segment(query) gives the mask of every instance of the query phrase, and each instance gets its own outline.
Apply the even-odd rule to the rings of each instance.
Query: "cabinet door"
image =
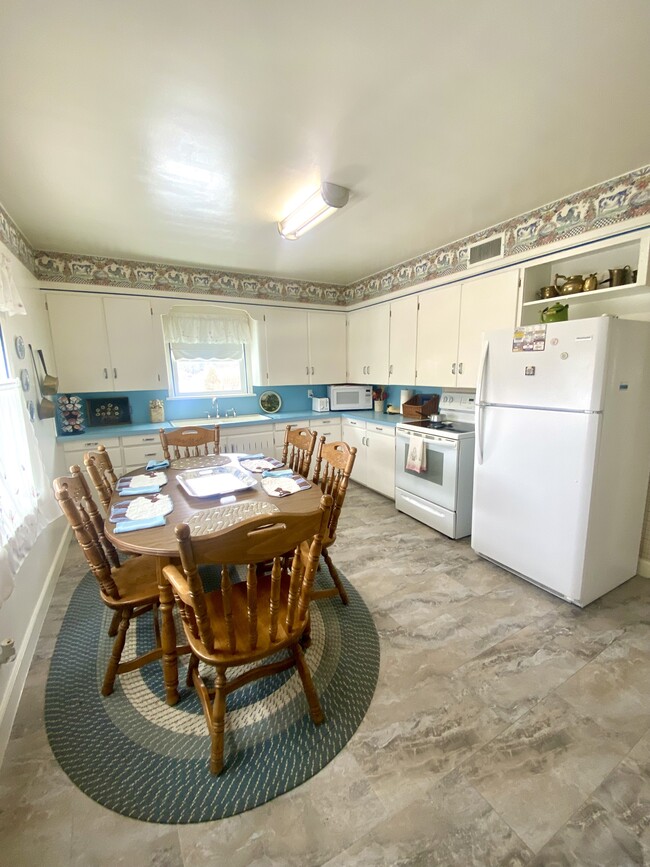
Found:
[[[307,384],[309,380],[309,367],[307,311],[279,308],[267,308],[265,315],[266,331],[268,384],[277,386],[286,385]]]
[[[308,312],[310,383],[315,384],[327,384],[344,382],[346,378],[346,318],[344,313],[317,311]]]
[[[352,421],[344,420],[342,427],[342,439],[351,447],[356,447],[357,451],[355,462],[351,475],[351,479],[365,485],[367,477],[366,474],[366,453],[365,438],[366,436],[365,423],[359,424]]]
[[[392,384],[410,385],[415,383],[416,358],[417,308],[418,299],[416,295],[401,299],[390,303],[389,373],[388,382]]]
[[[452,387],[456,385],[456,371],[461,290],[459,284],[421,293],[419,297],[416,362],[416,385],[423,386]]]
[[[343,380],[352,383],[363,383],[369,381],[367,370],[368,363],[367,359],[368,355],[366,344],[366,328],[363,309],[348,314],[348,327],[347,346],[348,354],[347,377]]]
[[[221,437],[221,442],[220,451],[223,453],[239,453],[252,454],[263,453],[267,455],[272,455],[274,446],[273,429],[267,426],[260,427],[254,425],[244,428],[238,428],[238,433]]]
[[[113,389],[110,355],[101,296],[70,292],[47,295],[47,303],[60,392],[105,392]]]
[[[105,297],[104,305],[110,353],[114,390],[119,391],[152,390],[160,387],[158,358],[154,346],[153,318],[150,303],[147,299],[124,297]]]
[[[514,328],[516,323],[519,276],[518,270],[513,270],[478,278],[462,284],[458,354],[457,387],[476,388],[482,341],[481,336],[483,332],[504,328]]]
[[[368,348],[368,371],[367,382],[379,385],[387,383],[389,374],[389,346],[390,324],[390,306],[387,302],[365,309],[366,335],[366,344]]]
[[[390,320],[390,304],[384,303],[352,312],[348,318],[348,381],[356,383],[385,384],[388,382]]]
[[[380,427],[369,424],[366,433],[366,482],[367,486],[391,499],[395,499],[395,440],[394,431],[383,432]]]

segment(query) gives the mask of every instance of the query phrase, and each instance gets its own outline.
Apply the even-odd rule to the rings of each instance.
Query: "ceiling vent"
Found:
[[[470,245],[468,249],[469,253],[468,266],[470,267],[491,260],[503,257],[504,234],[500,234],[483,241]]]

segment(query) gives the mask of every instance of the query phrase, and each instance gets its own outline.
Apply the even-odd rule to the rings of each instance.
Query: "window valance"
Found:
[[[163,319],[163,326],[166,342],[185,347],[189,353],[191,345],[226,345],[231,347],[235,345],[248,345],[251,341],[251,331],[249,315],[243,311],[233,310],[198,311],[195,309],[178,307],[171,310]]]

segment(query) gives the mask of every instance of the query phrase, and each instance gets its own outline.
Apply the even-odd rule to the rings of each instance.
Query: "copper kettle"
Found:
[[[569,277],[556,273],[554,281],[560,295],[574,294],[583,291],[584,283],[582,275],[574,275]],[[562,278],[565,282],[558,286],[558,280]]]

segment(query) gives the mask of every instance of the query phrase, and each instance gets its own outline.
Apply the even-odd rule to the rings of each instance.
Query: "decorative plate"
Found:
[[[281,397],[275,391],[264,391],[259,398],[259,404],[262,410],[267,413],[275,413],[280,410],[282,403]]]
[[[35,419],[35,405],[33,400],[29,399],[26,402],[26,404],[30,419],[33,422]]]
[[[22,387],[25,392],[29,390],[30,386],[30,381],[29,372],[26,367],[20,370],[20,379]]]
[[[17,335],[14,342],[16,355],[21,360],[25,358],[25,345],[22,336]]]

